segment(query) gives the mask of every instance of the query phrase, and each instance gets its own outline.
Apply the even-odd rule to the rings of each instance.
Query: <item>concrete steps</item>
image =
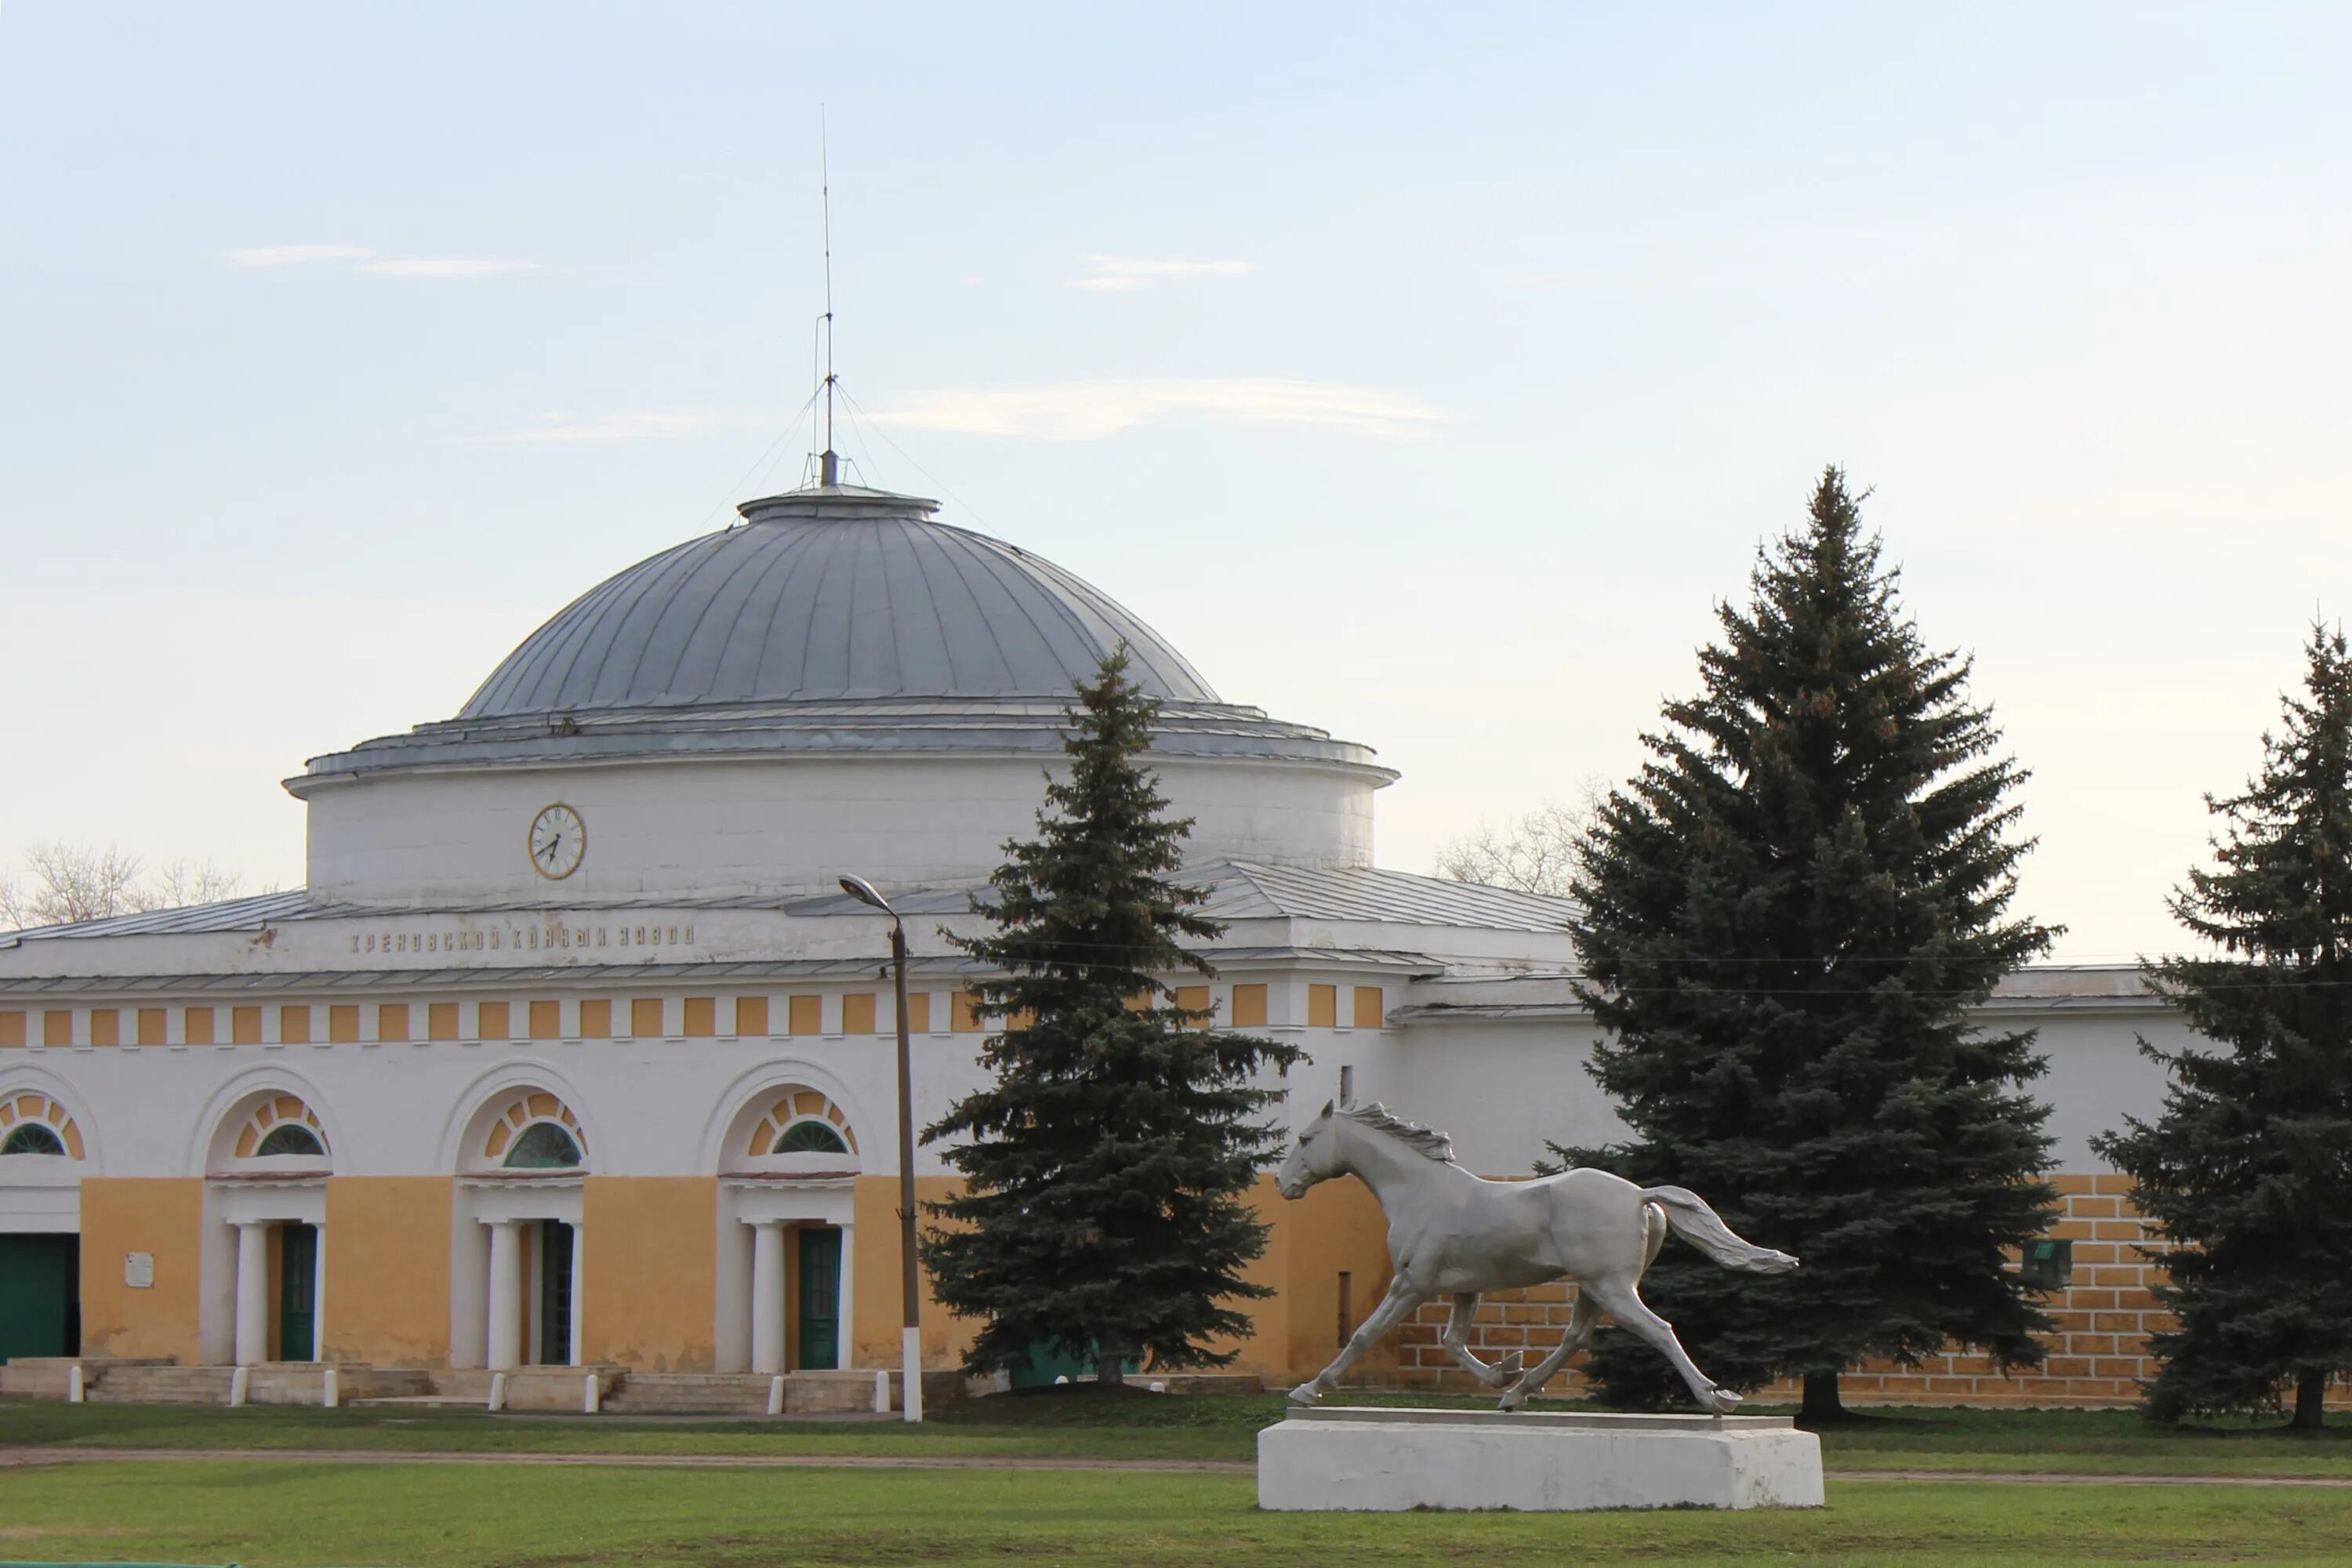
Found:
[[[429,1394],[433,1389],[433,1373],[421,1369],[391,1369],[359,1363],[271,1363],[249,1368],[247,1401],[255,1405],[320,1406],[325,1404],[326,1372],[335,1372],[339,1405],[388,1396]]]
[[[236,1369],[226,1366],[186,1366],[152,1363],[110,1368],[85,1395],[90,1403],[227,1405]]]
[[[16,1357],[0,1365],[0,1395],[62,1401],[69,1397],[71,1369],[78,1365],[82,1367],[86,1390],[95,1390],[108,1376],[124,1369],[169,1366],[173,1364],[167,1358],[48,1358]]]
[[[588,1366],[530,1366],[506,1373],[504,1409],[553,1413],[582,1413],[587,1409],[587,1381],[592,1374],[598,1381],[598,1404],[612,1394],[625,1375],[625,1368],[609,1364]],[[432,1373],[432,1392],[436,1395],[462,1400],[477,1407],[488,1408],[495,1374],[484,1369],[446,1369]]]
[[[772,1379],[762,1374],[668,1373],[632,1372],[625,1375],[604,1403],[604,1409],[616,1415],[731,1414],[756,1416],[767,1415]],[[790,1382],[787,1377],[786,1408],[790,1410]]]
[[[525,1367],[505,1374],[503,1409],[567,1415],[604,1409],[615,1415],[766,1416],[772,1379],[758,1373],[635,1373],[618,1365]],[[160,1360],[45,1358],[15,1360],[0,1367],[0,1394],[63,1401],[74,1365],[83,1367],[86,1398],[93,1403],[228,1405],[238,1369],[225,1365],[185,1366]],[[365,1363],[333,1363],[340,1406],[488,1409],[495,1375],[484,1369],[381,1369]],[[782,1414],[803,1415],[873,1415],[877,1373],[872,1371],[803,1371],[784,1374]],[[245,1398],[249,1405],[322,1406],[328,1366],[314,1363],[271,1363],[247,1369]],[[971,1387],[958,1373],[938,1370],[923,1374],[925,1403],[934,1406],[969,1394]],[[901,1408],[899,1378],[888,1376],[887,1409]]]

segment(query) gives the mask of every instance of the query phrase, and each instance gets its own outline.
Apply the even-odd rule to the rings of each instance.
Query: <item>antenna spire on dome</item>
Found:
[[[819,483],[832,488],[839,483],[839,458],[834,445],[835,393],[838,382],[834,367],[834,311],[831,283],[829,193],[829,148],[824,106],[820,105],[821,208],[823,226],[824,312],[821,318],[824,335],[824,374],[821,384],[824,400],[824,447],[819,457]]]

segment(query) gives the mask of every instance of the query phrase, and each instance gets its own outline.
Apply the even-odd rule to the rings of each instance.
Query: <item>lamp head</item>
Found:
[[[895,912],[887,900],[872,884],[862,878],[852,875],[842,875],[837,881],[843,890],[859,901],[895,918]]]

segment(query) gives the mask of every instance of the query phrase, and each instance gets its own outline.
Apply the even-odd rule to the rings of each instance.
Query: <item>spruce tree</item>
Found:
[[[2149,1339],[2161,1370],[2148,1389],[2148,1412],[2158,1417],[2275,1410],[2283,1384],[2295,1388],[2294,1426],[2318,1428],[2327,1379],[2352,1367],[2352,660],[2343,633],[2313,628],[2302,695],[2284,698],[2281,732],[2263,736],[2263,767],[2242,795],[2206,802],[2220,822],[2211,868],[2192,868],[2169,908],[2207,952],[2148,965],[2150,980],[2209,1043],[2172,1053],[2140,1044],[2170,1075],[2166,1108],[2153,1125],[2126,1117],[2124,1131],[2093,1140],[2095,1150],[2135,1179],[2138,1205],[2170,1247],[2149,1253],[2170,1275],[2156,1292],[2179,1325]]]
[[[1207,890],[1173,883],[1192,820],[1169,818],[1155,776],[1141,763],[1159,705],[1129,681],[1122,646],[1067,707],[1066,779],[1049,781],[1034,840],[1008,842],[992,900],[972,901],[994,931],[952,942],[1003,977],[979,985],[982,1004],[1005,1020],[982,1053],[992,1078],[923,1133],[926,1142],[959,1138],[943,1157],[967,1178],[966,1191],[929,1209],[947,1224],[928,1229],[921,1252],[941,1303],[982,1324],[964,1363],[975,1373],[1013,1366],[1042,1342],[1072,1357],[1095,1356],[1099,1382],[1116,1384],[1130,1355],[1160,1369],[1227,1364],[1237,1352],[1209,1350],[1207,1341],[1247,1335],[1251,1320],[1226,1303],[1271,1295],[1241,1271],[1264,1250],[1266,1229],[1244,1197],[1281,1136],[1260,1114],[1281,1095],[1256,1081],[1262,1068],[1286,1069],[1303,1054],[1294,1046],[1211,1028],[1211,1013],[1179,1006],[1164,974],[1213,973],[1180,938],[1214,939],[1224,928],[1195,912]]]
[[[1558,1152],[1647,1184],[1674,1183],[1696,1190],[1742,1235],[1802,1259],[1793,1274],[1732,1274],[1670,1245],[1643,1286],[1710,1375],[1736,1388],[1801,1374],[1809,1418],[1841,1415],[1838,1372],[1867,1355],[1910,1361],[1955,1342],[1982,1348],[2006,1368],[2037,1363],[2048,1322],[2005,1258],[2054,1217],[2043,1109],[2022,1090],[2043,1069],[2028,1033],[1983,1028],[1969,1016],[2009,970],[2047,949],[2054,931],[2012,915],[2021,771],[2003,755],[1990,712],[1969,700],[1969,659],[1924,645],[1839,469],[1819,480],[1806,523],[1759,554],[1747,608],[1718,605],[1721,641],[1700,651],[1700,694],[1665,706],[1641,773],[1602,801],[1580,851],[1573,931],[1586,975],[1577,990],[1605,1032],[1591,1066],[1632,1133],[1621,1147]],[[1593,1372],[1612,1397],[1640,1403],[1661,1398],[1663,1362],[1604,1338]]]

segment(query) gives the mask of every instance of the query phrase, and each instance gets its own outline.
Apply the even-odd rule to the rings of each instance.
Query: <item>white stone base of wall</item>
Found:
[[[1783,1417],[1539,1414],[1363,1407],[1302,1408],[1258,1435],[1258,1501],[1265,1510],[1287,1511],[1450,1510],[1580,1510],[1602,1509],[1818,1507],[1825,1500],[1818,1440]]]

